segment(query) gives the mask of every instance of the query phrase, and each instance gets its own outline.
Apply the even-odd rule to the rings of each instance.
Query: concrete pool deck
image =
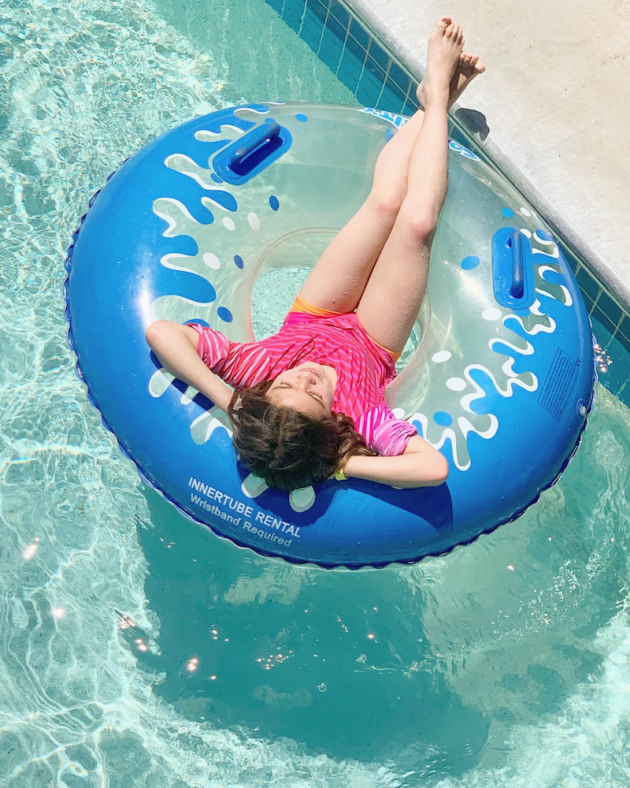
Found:
[[[624,0],[606,0],[600,4],[585,0],[539,0],[472,3],[461,0],[428,0],[420,5],[413,0],[345,0],[355,13],[419,80],[425,70],[427,37],[438,17],[448,13],[464,26],[466,50],[479,54],[487,66],[487,72],[473,82],[452,112],[457,119],[591,269],[627,311],[630,306],[630,245],[627,238],[630,209],[630,14],[623,14]]]

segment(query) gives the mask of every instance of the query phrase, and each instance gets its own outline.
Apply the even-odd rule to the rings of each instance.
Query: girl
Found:
[[[426,73],[417,93],[424,110],[418,111],[384,148],[377,161],[371,193],[359,211],[336,236],[309,275],[279,333],[260,342],[244,344],[230,342],[223,334],[205,327],[158,321],[147,327],[146,340],[169,372],[201,392],[228,414],[234,430],[234,445],[241,461],[270,486],[290,491],[329,479],[361,478],[398,487],[436,486],[446,481],[449,466],[444,456],[429,445],[408,422],[396,418],[385,403],[384,390],[395,376],[395,364],[408,338],[426,290],[432,241],[447,191],[447,111],[471,80],[485,69],[477,57],[463,52],[463,30],[449,17],[441,17],[430,37]]]

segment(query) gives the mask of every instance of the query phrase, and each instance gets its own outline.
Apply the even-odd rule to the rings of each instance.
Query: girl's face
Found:
[[[313,362],[306,362],[292,369],[284,371],[276,378],[267,392],[267,398],[275,405],[281,407],[290,407],[316,418],[322,418],[331,414],[336,374],[333,369]]]

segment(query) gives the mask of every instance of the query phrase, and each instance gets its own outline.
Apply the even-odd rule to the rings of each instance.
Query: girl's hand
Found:
[[[377,457],[353,455],[349,458],[343,470],[347,477],[359,478],[402,488],[412,488],[428,486],[439,486],[447,480],[449,468],[446,458],[421,437],[417,435],[410,438],[406,450],[402,455],[390,457],[375,456]]]

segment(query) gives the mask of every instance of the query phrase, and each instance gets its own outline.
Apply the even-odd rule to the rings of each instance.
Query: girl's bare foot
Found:
[[[451,17],[446,16],[439,19],[429,39],[427,66],[424,78],[418,89],[418,98],[424,106],[434,100],[450,101],[451,81],[455,79],[456,70],[459,66],[464,41],[463,32],[459,24],[453,23]]]
[[[449,85],[449,93],[448,108],[450,108],[461,95],[465,89],[475,77],[484,72],[486,68],[477,55],[466,52],[461,52],[459,59]],[[425,97],[424,82],[424,78],[417,89],[417,97],[419,102],[423,107],[425,104]],[[451,23],[451,17],[442,17],[438,25],[446,23],[446,26]]]
[[[477,55],[465,52],[462,52],[450,84],[449,109],[455,102],[474,78],[485,71],[486,67]]]

